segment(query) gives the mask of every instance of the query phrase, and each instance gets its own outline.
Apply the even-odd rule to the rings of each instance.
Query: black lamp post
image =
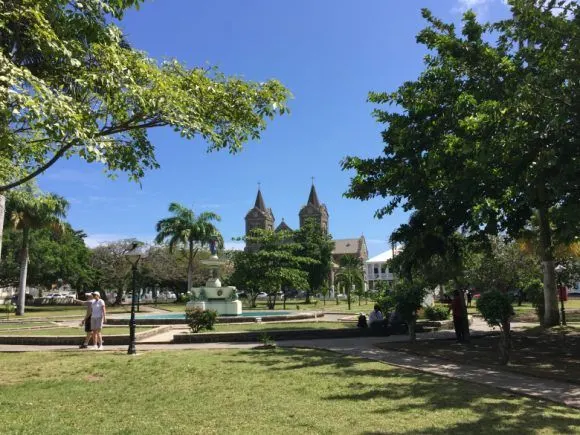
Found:
[[[130,336],[129,341],[128,354],[136,354],[135,339],[135,331],[136,325],[135,316],[136,294],[136,277],[138,268],[138,264],[141,259],[145,257],[144,252],[140,248],[138,244],[134,244],[131,250],[126,253],[125,256],[132,266],[132,294],[131,313],[129,326],[130,328]]]
[[[566,319],[564,303],[564,296],[562,293],[562,289],[561,274],[566,268],[560,264],[555,267],[555,272],[557,273],[558,277],[558,295],[560,300],[561,306],[561,322],[563,326],[566,326]]]

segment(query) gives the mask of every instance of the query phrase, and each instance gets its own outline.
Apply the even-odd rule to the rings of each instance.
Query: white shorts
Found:
[[[91,330],[93,331],[102,329],[103,325],[103,318],[101,317],[93,317],[92,315],[91,320]]]

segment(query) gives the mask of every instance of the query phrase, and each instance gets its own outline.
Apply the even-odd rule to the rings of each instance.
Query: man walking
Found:
[[[106,320],[106,310],[105,303],[100,297],[100,293],[96,291],[92,293],[94,300],[92,306],[91,321],[92,339],[93,337],[94,348],[98,350],[103,350],[102,339],[102,327]]]
[[[92,293],[85,293],[86,300],[81,302],[87,306],[85,316],[81,322],[81,326],[85,325],[84,326],[85,331],[86,335],[84,342],[78,347],[81,349],[86,349],[92,337],[91,323],[92,305],[94,299]]]

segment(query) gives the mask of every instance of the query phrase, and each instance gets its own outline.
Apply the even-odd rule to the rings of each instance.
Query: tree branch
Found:
[[[29,174],[22,178],[18,180],[8,184],[0,186],[0,193],[4,192],[18,186],[23,184],[37,176],[53,165],[58,160],[71,148],[74,146],[74,142],[71,142],[61,147],[50,160]]]

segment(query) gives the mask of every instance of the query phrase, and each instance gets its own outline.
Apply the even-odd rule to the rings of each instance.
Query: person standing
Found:
[[[84,342],[78,347],[81,349],[86,349],[92,337],[91,323],[92,305],[94,299],[92,293],[85,293],[86,301],[81,301],[87,306],[85,316],[82,321],[80,326],[84,326],[84,328],[86,335]]]
[[[453,319],[453,321],[456,337],[459,342],[463,342],[465,337],[464,334],[464,307],[462,306],[462,302],[459,291],[455,290],[453,294],[453,299],[451,304],[451,308]]]
[[[96,291],[92,293],[94,300],[92,306],[91,321],[92,339],[93,337],[94,348],[98,350],[103,350],[102,339],[102,327],[106,320],[106,308],[105,303],[100,297],[100,293]]]

